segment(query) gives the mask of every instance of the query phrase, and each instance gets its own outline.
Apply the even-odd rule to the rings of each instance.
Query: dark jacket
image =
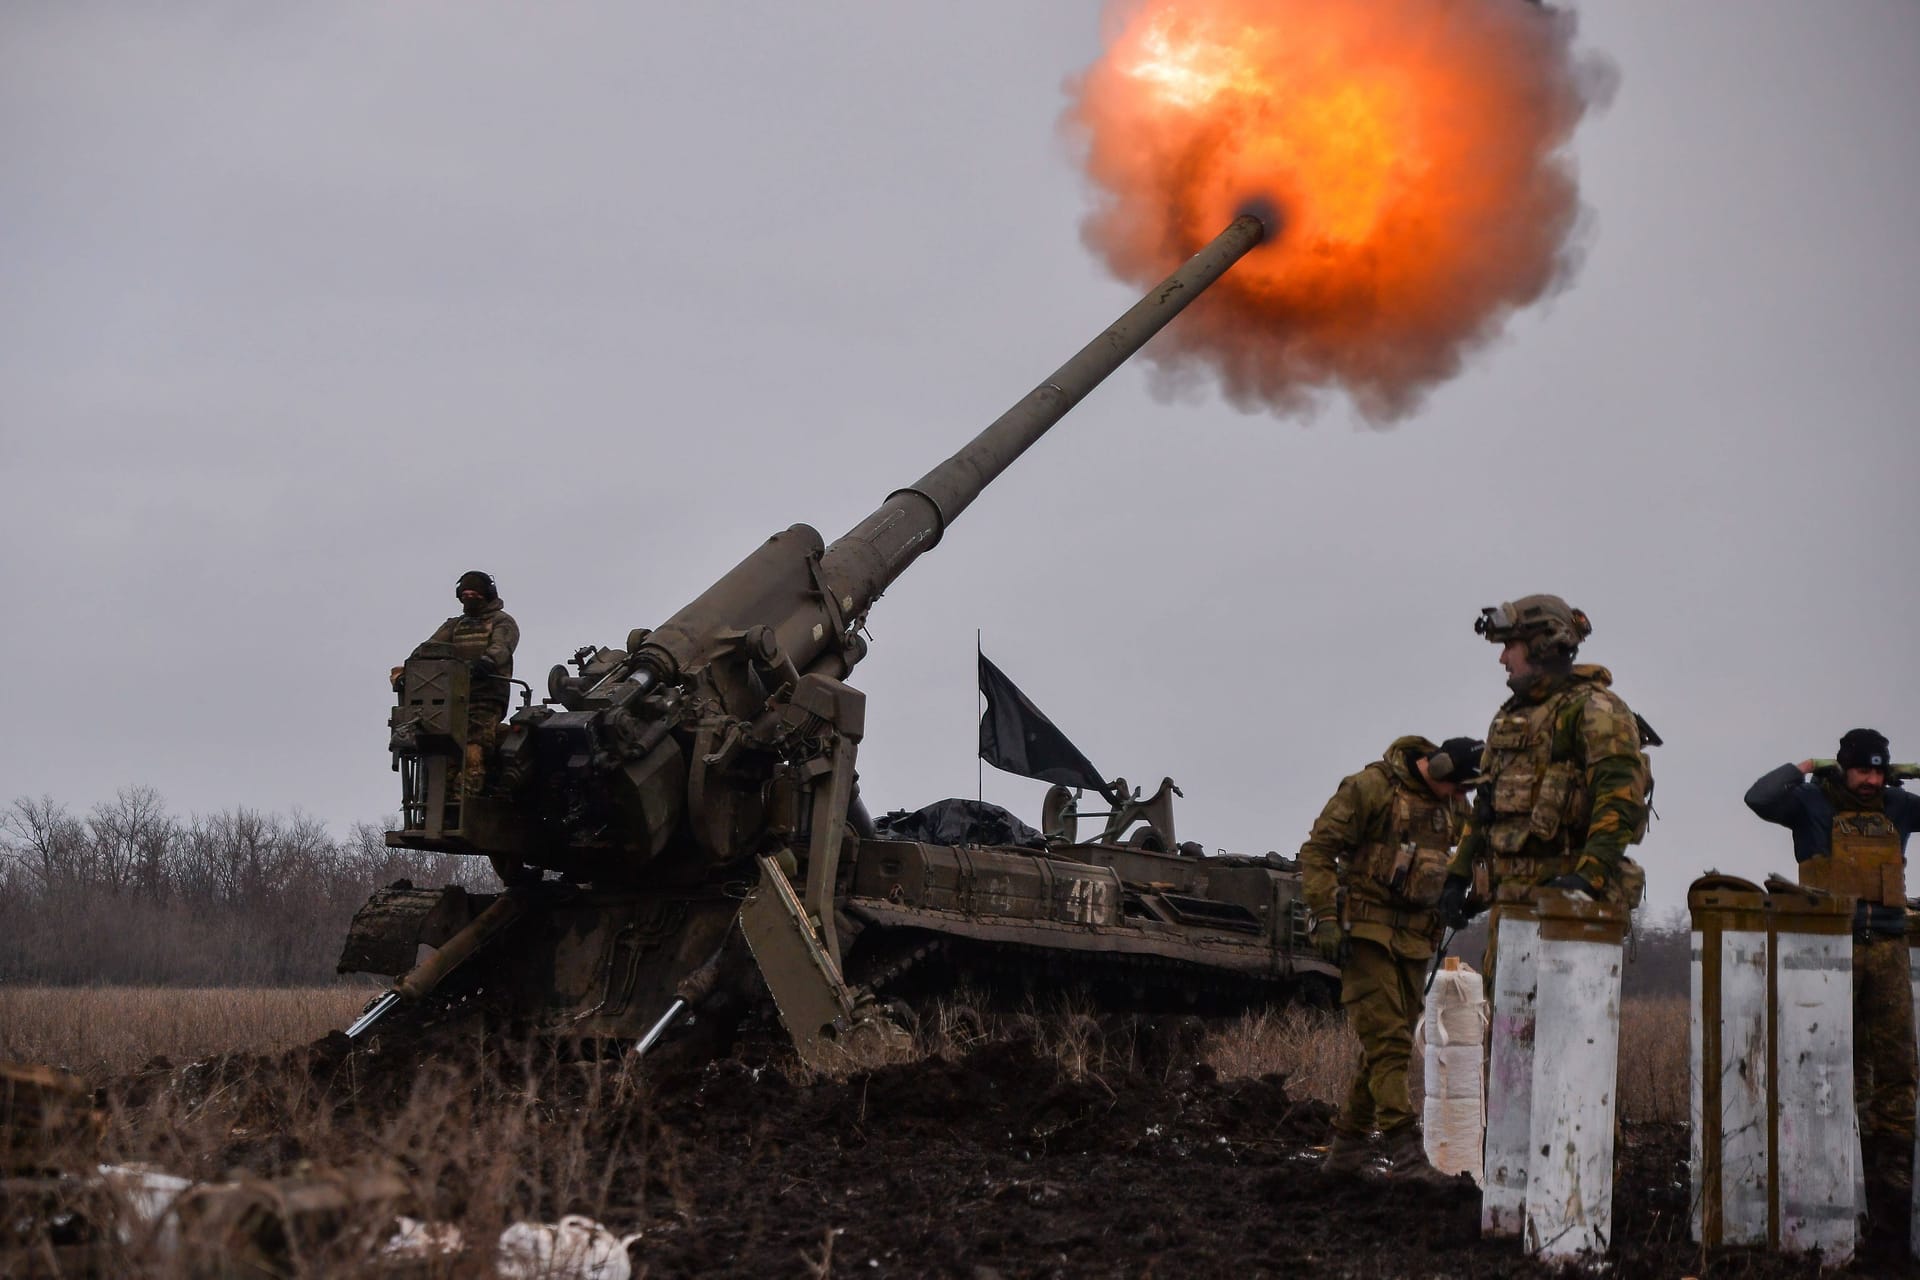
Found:
[[[1830,854],[1832,826],[1837,804],[1826,787],[1805,779],[1795,764],[1786,764],[1763,775],[1746,793],[1745,802],[1762,819],[1790,828],[1797,863]],[[1899,833],[1904,854],[1905,840],[1920,829],[1920,797],[1894,785],[1885,789],[1885,814]],[[1898,908],[1861,902],[1855,916],[1855,930],[1897,935],[1905,933],[1905,914]]]

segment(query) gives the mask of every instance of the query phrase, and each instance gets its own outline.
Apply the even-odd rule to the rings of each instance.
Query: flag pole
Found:
[[[981,629],[976,628],[976,707],[974,717],[976,726],[984,711],[978,675],[982,649]],[[978,752],[976,735],[976,803],[983,803],[983,759]]]

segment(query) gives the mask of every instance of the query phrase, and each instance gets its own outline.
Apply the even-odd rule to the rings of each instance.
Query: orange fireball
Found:
[[[1580,203],[1566,144],[1585,111],[1608,84],[1605,66],[1575,57],[1573,17],[1520,0],[1144,0],[1112,6],[1108,48],[1080,82],[1067,121],[1084,139],[1087,170],[1102,196],[1084,231],[1117,276],[1137,286],[1152,284],[1250,205],[1278,211],[1274,242],[1242,261],[1147,352],[1173,371],[1200,361],[1219,374],[1229,399],[1244,409],[1302,410],[1322,388],[1343,387],[1369,419],[1385,422],[1415,409],[1427,389],[1457,372],[1467,352],[1495,335],[1508,315],[1567,282]]]

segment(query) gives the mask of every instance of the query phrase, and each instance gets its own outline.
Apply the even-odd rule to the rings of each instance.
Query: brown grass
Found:
[[[0,1059],[54,1063],[96,1079],[129,1072],[158,1055],[182,1062],[230,1051],[280,1052],[347,1025],[364,1005],[369,993],[359,988],[223,989],[0,987]],[[964,995],[939,1006],[924,1022],[911,1046],[865,1045],[848,1053],[844,1073],[925,1056],[958,1057],[987,1041],[1019,1034],[1033,1039],[1074,1078],[1157,1066],[1134,1034],[1116,1034],[1093,1010],[1070,1001],[1013,1014],[992,1014],[975,998]],[[1296,1008],[1248,1015],[1208,1034],[1200,1055],[1224,1079],[1284,1074],[1296,1097],[1339,1104],[1359,1060],[1357,1042],[1338,1013]],[[1623,1120],[1683,1122],[1687,1105],[1687,1001],[1675,996],[1626,1001],[1622,1016],[1619,1079]],[[1416,1060],[1409,1081],[1418,1103],[1420,1074]]]
[[[131,1071],[157,1055],[183,1062],[237,1049],[270,1054],[294,1047],[349,1023],[369,998],[366,989],[337,987],[292,989],[0,988],[0,1059],[58,1064],[97,1080]],[[987,1041],[1017,1034],[1032,1038],[1074,1078],[1159,1066],[1134,1033],[1117,1033],[1090,1008],[1068,1000],[1014,1014],[991,1014],[980,1000],[964,994],[932,1011],[909,1046],[864,1045],[851,1051],[837,1075],[929,1055],[956,1058]],[[1358,1060],[1358,1044],[1339,1014],[1300,1008],[1253,1013],[1209,1033],[1200,1055],[1224,1079],[1284,1074],[1295,1096],[1337,1105],[1344,1097]],[[1687,1105],[1687,1001],[1675,996],[1626,1001],[1622,1016],[1619,1085],[1623,1120],[1683,1122]],[[1420,1099],[1420,1072],[1417,1060],[1408,1076],[1416,1105]]]
[[[1274,1073],[1287,1077],[1290,1096],[1338,1105],[1346,1096],[1359,1062],[1360,1046],[1343,1017],[1335,1012],[1298,1008],[1247,1014],[1210,1039],[1206,1059],[1222,1078],[1252,1078]],[[1408,1074],[1418,1102],[1417,1062]]]
[[[1689,999],[1678,996],[1660,996],[1628,1001],[1623,1005],[1620,1036],[1618,1091],[1622,1119],[1635,1122],[1685,1122],[1689,1104]]]
[[[292,988],[57,988],[0,986],[0,1059],[56,1064],[97,1080],[133,1070],[156,1055],[183,1061],[236,1050],[275,1052],[308,1042],[330,1030],[344,1028],[366,1003],[371,991],[355,987]]]
[[[1340,1016],[1307,1009],[1289,1009],[1248,1015],[1209,1038],[1207,1060],[1223,1078],[1253,1077],[1274,1072],[1288,1077],[1291,1095],[1339,1105],[1344,1099],[1359,1061],[1359,1044]],[[1688,1001],[1681,997],[1665,996],[1628,1000],[1622,1006],[1618,1080],[1620,1119],[1629,1122],[1684,1122],[1688,1113]],[[1417,1109],[1422,1099],[1422,1069],[1417,1055],[1408,1070],[1411,1100]]]
[[[127,1096],[113,1088],[99,1157],[114,1165],[155,1168],[201,1181],[250,1183],[256,1177],[312,1168],[343,1187],[364,1183],[360,1171],[397,1176],[405,1187],[405,1211],[455,1226],[474,1251],[428,1260],[421,1275],[491,1276],[488,1245],[514,1220],[551,1221],[571,1212],[618,1224],[647,1218],[647,1184],[615,1186],[634,1152],[645,1169],[649,1105],[641,1075],[627,1061],[579,1061],[522,1041],[499,1043],[476,1035],[441,1046],[440,1057],[420,1063],[401,1093],[347,1103],[322,1097],[320,1083],[296,1071],[273,1070],[250,1059],[174,1068],[159,1090]],[[208,1232],[202,1223],[183,1233],[178,1252],[137,1237],[113,1256],[108,1271],[159,1277],[231,1274],[232,1237]],[[364,1229],[295,1240],[287,1267],[300,1277],[392,1273],[369,1262],[390,1228],[390,1214],[349,1214]],[[662,1171],[670,1200],[687,1193],[668,1168]]]

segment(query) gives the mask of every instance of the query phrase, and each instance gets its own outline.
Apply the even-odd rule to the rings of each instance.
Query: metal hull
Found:
[[[959,987],[1035,994],[1078,990],[1112,1011],[1224,1011],[1329,991],[1339,975],[1314,954],[1296,872],[1266,860],[1182,857],[1096,844],[1036,850],[866,839],[843,865],[835,906],[847,938],[845,978],[877,997],[933,998]],[[721,951],[745,887],[737,881],[686,894],[579,889],[553,882],[540,886],[523,918],[464,965],[443,998],[484,992],[488,1006],[547,1033],[586,1038],[636,1038],[646,1033],[673,1002],[677,983]],[[420,945],[438,946],[492,903],[493,895],[395,888],[378,894],[356,917],[341,968],[396,974],[410,967]]]

